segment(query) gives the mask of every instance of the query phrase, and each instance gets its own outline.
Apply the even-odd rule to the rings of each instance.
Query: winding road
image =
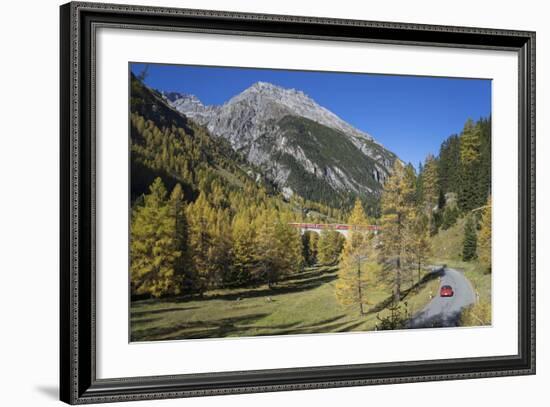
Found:
[[[434,295],[433,300],[428,304],[409,321],[409,328],[453,327],[458,326],[461,310],[465,307],[475,302],[476,299],[473,287],[464,274],[454,269],[446,268],[441,268],[433,271],[440,274],[440,284],[439,288],[444,285],[450,285],[455,293],[452,297],[441,297],[438,290]]]

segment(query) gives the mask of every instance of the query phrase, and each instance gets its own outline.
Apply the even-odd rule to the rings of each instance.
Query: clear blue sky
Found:
[[[146,81],[148,86],[164,91],[175,91],[195,95],[205,104],[222,104],[257,81],[269,82],[279,86],[301,90],[321,105],[327,108],[354,126],[370,134],[384,146],[398,155],[403,161],[412,163],[416,166],[430,153],[437,155],[441,142],[449,136],[460,132],[466,120],[489,116],[491,112],[491,79],[466,79],[321,72],[312,72],[281,70],[150,64]],[[144,64],[131,64],[133,73],[141,73]]]

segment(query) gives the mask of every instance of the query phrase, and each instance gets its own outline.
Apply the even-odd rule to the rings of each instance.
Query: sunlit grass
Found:
[[[307,269],[295,277],[282,282],[272,290],[265,286],[248,289],[229,289],[210,291],[203,299],[195,298],[186,298],[136,301],[131,304],[131,341],[165,340],[191,338],[238,337],[249,336],[364,331],[374,330],[378,322],[377,315],[383,317],[388,314],[384,306],[391,302],[391,293],[385,285],[366,284],[365,291],[367,302],[364,306],[364,315],[360,315],[359,306],[342,306],[335,298],[335,283],[338,275],[337,268],[322,266]],[[427,304],[437,282],[432,280],[427,281],[416,289],[408,291],[413,280],[402,285],[404,296],[402,303],[406,302],[410,311],[415,312]]]

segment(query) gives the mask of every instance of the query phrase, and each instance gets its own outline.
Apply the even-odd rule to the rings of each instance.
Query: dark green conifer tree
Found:
[[[476,227],[473,216],[468,216],[466,222],[464,231],[463,250],[462,256],[464,261],[471,261],[477,257],[477,240]]]

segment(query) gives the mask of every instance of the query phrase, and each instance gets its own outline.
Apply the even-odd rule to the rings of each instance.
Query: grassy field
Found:
[[[365,315],[360,315],[358,306],[346,307],[340,305],[336,299],[334,287],[338,271],[336,267],[321,266],[308,269],[270,289],[266,286],[248,289],[228,289],[208,292],[203,299],[189,298],[135,301],[131,303],[131,341],[168,340],[190,338],[206,338],[337,332],[362,331],[375,329],[377,322],[377,313],[382,317],[387,314],[386,308],[392,299],[387,289],[367,287],[366,293],[367,303],[364,307]],[[437,290],[437,281],[426,276],[418,286],[411,288],[411,282],[403,284],[403,302],[407,302],[408,308],[411,314],[419,310],[430,301],[430,293]]]

